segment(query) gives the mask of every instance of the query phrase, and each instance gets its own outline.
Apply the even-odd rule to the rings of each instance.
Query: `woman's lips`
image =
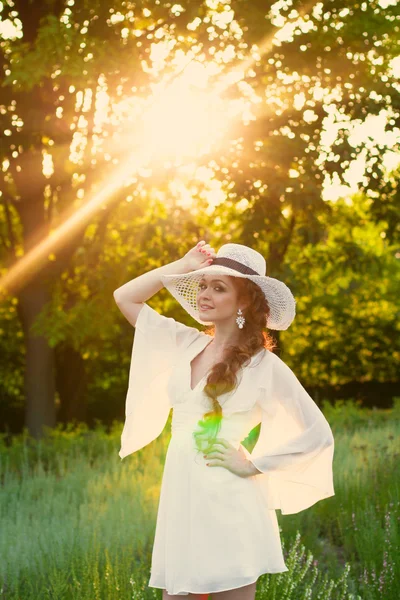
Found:
[[[212,310],[212,307],[204,307],[200,305],[200,310],[204,310],[202,311],[208,310]]]

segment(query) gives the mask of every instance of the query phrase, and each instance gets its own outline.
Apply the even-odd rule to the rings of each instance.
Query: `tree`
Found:
[[[220,92],[226,102],[246,98],[249,116],[243,115],[210,151],[197,157],[197,164],[211,168],[228,200],[216,209],[221,239],[229,240],[233,236],[268,255],[268,273],[290,280],[292,275],[285,257],[294,238],[300,244],[319,242],[323,234],[318,217],[331,209],[322,199],[323,181],[332,172],[343,178],[350,161],[363,150],[352,146],[347,124],[386,109],[388,130],[396,131],[399,117],[396,84],[391,62],[396,53],[397,7],[390,5],[383,9],[379,2],[320,2],[311,7],[301,2],[266,3],[220,2],[190,2],[173,6],[156,1],[146,6],[121,0],[73,3],[69,1],[32,2],[10,1],[2,4],[2,21],[9,24],[10,36],[1,42],[3,69],[1,123],[6,134],[0,145],[2,163],[1,228],[6,270],[29,252],[67,218],[85,204],[113,173],[129,146],[138,145],[139,116],[126,133],[124,102],[130,109],[152,97],[152,87],[162,73],[174,76],[174,58],[181,52],[222,66],[224,76],[245,67],[243,75]],[[32,326],[46,307],[53,305],[56,286],[69,270],[76,252],[81,248],[86,234],[93,239],[100,238],[119,201],[140,188],[147,194],[157,187],[165,192],[166,182],[182,175],[181,166],[154,163],[150,182],[147,174],[135,173],[135,181],[121,190],[114,189],[102,212],[80,221],[66,241],[13,286],[26,343],[26,423],[31,434],[40,437],[42,426],[55,424],[54,394],[55,390],[55,353],[46,336],[34,334]],[[381,147],[364,143],[368,168],[363,187],[377,194],[373,199],[377,216],[381,211],[380,186],[385,186]],[[161,40],[169,44],[167,58],[159,69],[154,69],[153,44]],[[331,119],[339,121],[335,142],[325,143],[325,124]]]

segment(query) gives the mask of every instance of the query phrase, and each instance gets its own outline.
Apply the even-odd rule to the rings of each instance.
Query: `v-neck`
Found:
[[[192,361],[199,356],[202,351],[213,341],[213,337],[210,338],[212,339],[207,339],[211,336],[205,335],[204,337],[204,341],[206,342],[201,348],[195,355],[191,357],[188,363],[188,370],[189,378],[188,385],[189,389],[193,392],[197,389],[200,384],[206,377],[210,371],[211,369],[208,370],[198,382],[193,389],[191,386],[192,376]]]
[[[210,371],[211,371],[212,367],[209,369],[199,381],[194,388],[191,387],[192,373],[192,368],[191,364],[194,359],[209,345],[214,338],[205,334],[202,343],[200,350],[193,356],[191,356],[187,364],[188,364],[187,373],[188,371],[188,387],[191,392],[195,392],[199,386],[202,381],[206,378]],[[262,348],[261,350],[251,357],[249,365],[252,364],[255,359],[261,352],[265,352],[265,348]],[[212,339],[206,339],[210,337]],[[243,367],[240,368],[243,370]]]

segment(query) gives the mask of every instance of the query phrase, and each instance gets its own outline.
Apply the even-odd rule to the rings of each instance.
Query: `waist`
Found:
[[[177,441],[181,439],[186,440],[192,439],[194,443],[194,432],[200,433],[202,430],[197,424],[199,419],[188,422],[176,421],[171,423],[171,440]],[[228,427],[224,427],[221,423],[221,428],[217,433],[216,438],[223,439],[227,441],[237,449],[239,448],[240,443],[244,436],[236,428]]]
[[[182,435],[192,435],[195,431],[199,430],[198,422],[200,418],[195,418],[197,419],[183,420],[173,419],[171,423],[171,433],[173,436]]]

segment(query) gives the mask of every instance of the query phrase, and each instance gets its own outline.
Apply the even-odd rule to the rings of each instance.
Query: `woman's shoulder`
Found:
[[[251,357],[251,363],[252,367],[261,370],[266,367],[266,365],[272,364],[274,362],[276,355],[271,351],[264,347]]]
[[[262,359],[261,359],[265,367],[266,364],[272,365],[278,369],[280,368],[285,369],[285,368],[289,368],[284,361],[277,354],[272,351],[267,349],[268,348],[264,348],[264,352],[265,351],[262,355]]]
[[[273,378],[279,377],[285,374],[285,372],[290,369],[280,357],[270,350],[264,347],[262,350],[254,355],[253,356],[249,365],[253,376],[251,378],[255,386],[260,387],[265,387],[270,385]]]

